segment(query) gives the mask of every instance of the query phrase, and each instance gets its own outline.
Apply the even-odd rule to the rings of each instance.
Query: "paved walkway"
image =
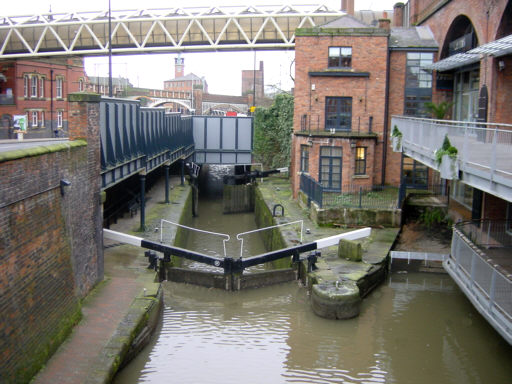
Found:
[[[68,338],[59,348],[46,365],[34,378],[33,384],[80,384],[88,382],[102,382],[103,375],[98,375],[92,379],[91,375],[98,363],[102,352],[124,318],[135,298],[141,295],[146,284],[154,282],[154,272],[147,269],[147,259],[145,259],[143,249],[127,245],[107,247],[113,245],[108,243],[104,253],[105,263],[105,281],[100,284],[87,296],[82,305],[83,318]],[[164,181],[153,187],[148,194],[147,212],[154,208],[179,210],[180,206],[158,204],[164,197]],[[131,219],[127,213],[126,218],[119,219],[117,223],[110,227],[114,230],[129,233],[138,227],[140,218],[137,214]],[[177,181],[173,179],[171,184],[176,185]]]

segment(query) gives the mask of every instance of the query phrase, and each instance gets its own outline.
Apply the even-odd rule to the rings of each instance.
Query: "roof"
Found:
[[[214,94],[203,94],[203,102],[225,103],[238,104],[247,104],[249,99],[245,96],[222,95]]]
[[[425,26],[418,26],[414,27],[393,27],[390,31],[390,39],[389,44],[391,49],[420,48],[430,48],[433,50],[437,50],[439,46],[432,33],[429,27]]]
[[[320,28],[370,28],[371,26],[362,22],[353,16],[347,14],[327,23],[320,26]]]
[[[196,75],[192,73],[186,74],[188,75],[183,76],[168,80],[165,81],[168,82],[179,81],[196,80],[203,81],[203,79]]]

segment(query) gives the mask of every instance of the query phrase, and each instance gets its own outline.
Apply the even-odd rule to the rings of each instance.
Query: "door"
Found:
[[[330,191],[337,192],[341,191],[342,169],[342,147],[330,147],[324,146],[320,148],[320,168],[319,181],[326,191]]]

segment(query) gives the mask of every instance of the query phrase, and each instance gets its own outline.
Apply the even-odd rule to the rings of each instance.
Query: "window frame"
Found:
[[[40,125],[41,127],[45,127],[45,111],[43,110],[41,111],[40,112]]]
[[[366,175],[367,163],[367,147],[361,146],[356,146],[355,151],[355,162],[354,175],[359,176]],[[362,150],[363,154],[363,158],[359,158],[358,155],[359,150]]]
[[[29,81],[30,76],[28,75],[24,75],[24,97],[27,98],[29,97],[29,94],[30,80]]]
[[[39,120],[38,117],[38,111],[33,111],[35,110],[31,111],[31,127],[37,127],[38,125]]]
[[[320,146],[319,151],[319,172],[318,179],[319,183],[323,186],[323,190],[329,192],[341,192],[342,188],[342,176],[343,154],[343,148],[340,146]],[[334,160],[339,160],[339,183],[332,176],[336,174],[333,171],[333,167],[337,166],[334,162]],[[340,154],[339,156],[333,154],[333,150],[339,150]],[[327,180],[324,180],[321,175],[326,173],[328,177]],[[323,149],[329,149],[329,154],[325,154]],[[327,173],[325,170],[327,166]]]
[[[63,110],[58,110],[57,113],[57,126],[58,128],[62,128],[63,126]]]
[[[38,96],[38,92],[37,94],[38,88],[38,80],[37,76],[33,75],[31,76],[30,77],[30,97],[33,98],[37,98]]]
[[[405,79],[404,98],[404,115],[411,116],[426,117],[430,117],[426,112],[425,107],[425,103],[432,101],[432,87],[434,79],[432,73],[421,69],[433,63],[435,53],[431,52],[407,51],[406,56]]]
[[[301,149],[300,156],[300,171],[305,173],[309,173],[309,152],[310,146],[306,144],[301,144],[300,149]]]
[[[325,130],[327,131],[333,129],[336,131],[349,132],[352,130],[352,97],[341,97],[327,96],[325,99]],[[335,113],[330,112],[328,108],[335,107]],[[330,101],[336,102],[335,105],[331,104]],[[347,124],[343,124],[344,121]],[[334,124],[332,123],[334,120]]]
[[[39,96],[40,98],[44,98],[44,93],[45,95],[44,89],[45,83],[45,79],[44,77],[40,77],[39,80]]]
[[[56,98],[59,99],[63,99],[63,77],[59,76],[57,76],[56,79]]]
[[[328,68],[339,69],[352,69],[352,46],[328,46]],[[349,53],[342,53],[349,51]]]

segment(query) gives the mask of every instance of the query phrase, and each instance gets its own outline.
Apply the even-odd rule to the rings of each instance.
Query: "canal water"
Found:
[[[475,310],[448,275],[420,274],[391,274],[393,275],[363,301],[360,316],[350,320],[336,321],[319,318],[311,310],[307,290],[296,282],[252,290],[232,292],[168,282],[163,282],[165,306],[160,328],[149,346],[116,376],[115,384],[144,383],[213,383],[319,383],[414,383],[418,384],[473,383],[512,384],[512,349]],[[200,228],[234,234],[255,228],[252,214],[223,215],[218,213],[222,203],[201,200],[199,216],[192,225]],[[222,248],[206,236],[189,237],[191,247],[202,252],[220,254]],[[264,252],[259,241],[247,241],[245,252],[256,254]],[[240,252],[238,246],[227,252]]]

